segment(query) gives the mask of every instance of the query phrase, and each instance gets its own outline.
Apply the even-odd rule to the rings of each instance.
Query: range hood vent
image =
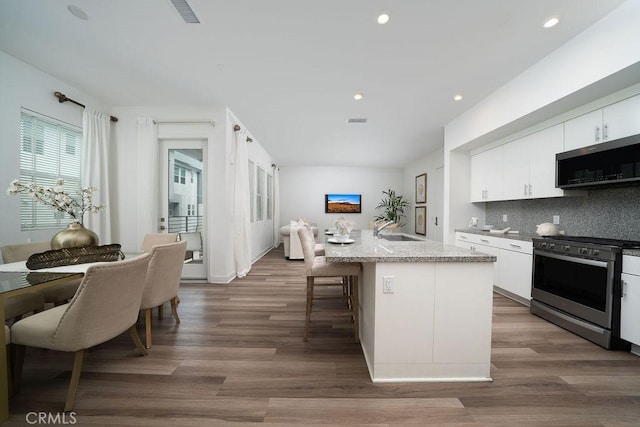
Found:
[[[586,147],[562,153],[556,154],[556,188],[569,189],[601,188],[613,186],[627,186],[640,184],[640,134]]]

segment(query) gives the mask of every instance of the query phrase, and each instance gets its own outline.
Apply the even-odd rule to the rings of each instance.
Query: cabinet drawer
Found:
[[[528,241],[517,240],[511,239],[499,239],[500,248],[502,249],[529,254],[533,254],[533,243]]]
[[[459,232],[456,232],[456,240],[464,242],[473,243],[478,243],[477,239],[475,234]]]
[[[624,255],[623,257],[622,272],[625,273],[640,276],[640,257],[628,255]]]
[[[489,246],[499,247],[498,238],[492,236],[460,232],[456,232],[456,240],[484,245]]]

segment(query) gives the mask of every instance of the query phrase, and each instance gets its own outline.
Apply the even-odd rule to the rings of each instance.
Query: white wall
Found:
[[[405,196],[411,204],[407,210],[406,225],[403,232],[415,234],[415,206],[427,206],[427,232],[426,237],[433,240],[439,240],[435,230],[435,216],[439,215],[438,224],[442,224],[442,214],[444,210],[444,204],[442,187],[439,192],[436,186],[436,170],[444,166],[444,149],[442,147],[425,156],[405,166],[404,171],[404,180]],[[427,203],[415,205],[415,177],[424,173],[427,173]]]
[[[559,48],[469,110],[445,126],[445,221],[444,242],[452,242],[455,228],[464,227],[471,216],[479,216],[479,211],[484,211],[483,207],[475,206],[469,203],[468,183],[459,182],[463,176],[468,175],[468,160],[463,159],[471,148],[475,148],[474,141],[498,129],[545,108],[640,61],[640,50],[637,45],[640,38],[640,1],[629,1]]]
[[[368,229],[369,221],[377,215],[375,208],[382,199],[382,192],[390,188],[407,197],[414,187],[405,190],[403,169],[397,168],[334,167],[306,167],[284,166],[280,168],[280,187],[281,191],[280,206],[280,225],[288,225],[290,220],[304,217],[317,224],[320,229],[335,227],[334,222],[341,214],[325,214],[324,207],[325,193],[354,193],[362,195],[362,214],[344,214],[346,218],[356,221],[355,229]]]
[[[60,104],[53,93],[59,91],[70,97],[100,110],[107,112],[103,104],[91,96],[0,51],[0,189],[0,241],[0,245],[22,243],[33,241],[49,240],[59,229],[20,232],[19,197],[6,195],[6,190],[12,180],[19,178],[19,161],[20,109],[23,107],[62,121],[81,127],[83,109],[71,103]]]

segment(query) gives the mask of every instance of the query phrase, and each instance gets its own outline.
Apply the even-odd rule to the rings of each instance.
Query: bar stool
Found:
[[[307,227],[303,227],[298,230],[298,234],[303,252],[307,278],[306,310],[303,342],[308,340],[311,317],[315,317],[348,316],[353,319],[355,342],[359,344],[359,318],[358,295],[358,284],[361,271],[361,264],[356,262],[327,262],[325,256],[316,256],[315,251],[315,244],[312,232]],[[313,300],[333,298],[346,299],[345,310],[317,311],[312,314]],[[344,289],[345,284],[350,291],[339,296],[314,296],[314,290],[315,286],[339,286]],[[334,282],[316,282],[315,278],[339,278],[342,280]]]

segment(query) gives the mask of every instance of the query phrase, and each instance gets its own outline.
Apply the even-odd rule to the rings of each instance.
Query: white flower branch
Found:
[[[64,191],[64,180],[58,177],[56,184],[53,188],[49,188],[34,184],[23,184],[17,180],[12,181],[6,193],[10,195],[26,194],[30,195],[35,202],[51,208],[57,211],[68,214],[74,222],[84,223],[83,222],[85,212],[96,213],[105,209],[104,205],[95,206],[92,202],[93,194],[97,189],[94,187],[86,187],[81,189],[78,194],[80,197],[76,199]]]

